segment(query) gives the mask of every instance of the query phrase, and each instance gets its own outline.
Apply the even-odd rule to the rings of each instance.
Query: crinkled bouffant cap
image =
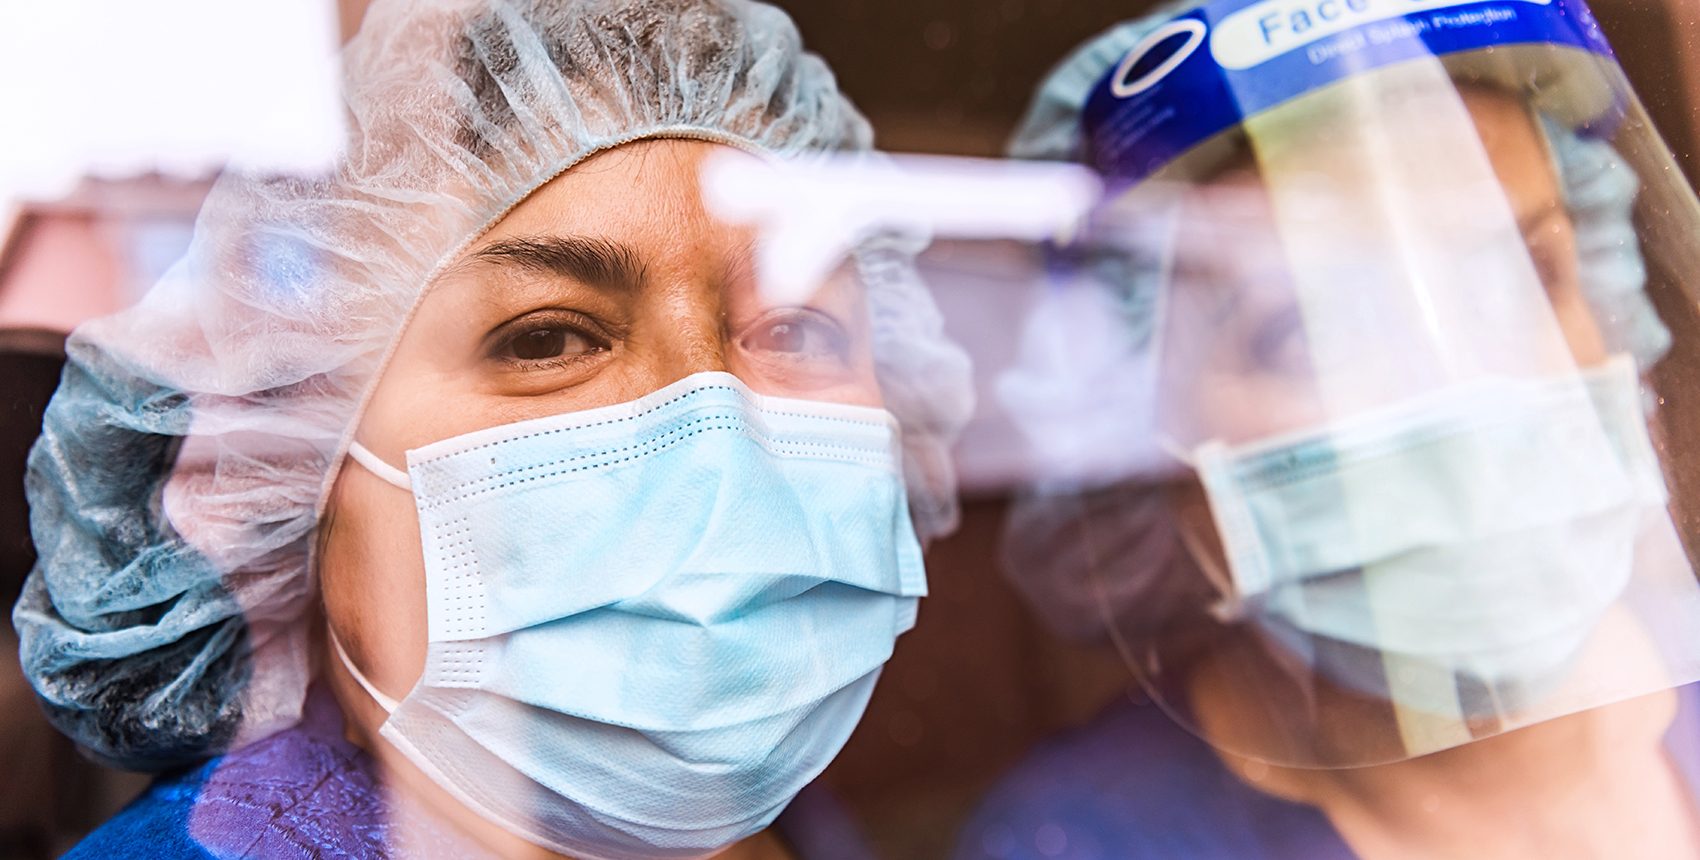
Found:
[[[329,477],[387,352],[437,267],[533,190],[595,151],[647,136],[702,137],[780,155],[869,148],[872,135],[820,59],[807,53],[783,11],[746,0],[453,0],[378,0],[344,54],[350,149],[335,175],[321,182],[224,175],[204,205],[189,252],[134,308],[81,326],[68,343],[69,362],[31,458],[27,482],[39,561],[14,612],[24,668],[53,722],[96,756],[126,768],[158,770],[261,737],[296,721],[309,675],[305,614],[316,597],[308,557]],[[859,259],[876,325],[874,350],[883,393],[904,426],[906,472],[922,532],[944,528],[954,514],[947,448],[969,409],[966,358],[942,338],[937,311],[901,253],[875,249]]]

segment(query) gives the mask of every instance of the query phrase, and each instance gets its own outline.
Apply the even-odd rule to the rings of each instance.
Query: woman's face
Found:
[[[1327,425],[1327,415],[1270,195],[1257,175],[1241,170],[1191,192],[1180,219],[1164,354],[1168,429],[1187,445],[1217,439],[1236,445]],[[1463,87],[1459,93],[1521,235],[1572,360],[1579,367],[1598,365],[1608,357],[1601,333],[1582,292],[1574,230],[1549,153],[1527,106],[1518,98],[1490,90]],[[1165,632],[1168,665],[1193,657],[1203,669],[1189,676],[1199,718],[1216,721],[1208,729],[1226,745],[1246,749],[1280,749],[1285,740],[1237,733],[1269,730],[1281,719],[1267,708],[1290,691],[1281,666],[1281,648],[1249,634],[1249,625],[1224,632],[1200,605],[1192,608],[1196,626],[1172,625],[1190,636]],[[1190,475],[1165,487],[1166,498],[1179,523],[1179,535],[1191,556],[1224,594],[1231,591],[1228,562],[1203,485]],[[1235,677],[1268,680],[1267,690],[1228,680]],[[1212,636],[1208,651],[1185,651]],[[1343,714],[1358,706],[1355,698],[1338,707]],[[1304,707],[1316,709],[1325,698],[1311,698]],[[1328,692],[1321,688],[1305,695],[1323,697]]]
[[[1164,338],[1163,424],[1175,440],[1189,447],[1214,438],[1237,444],[1319,424],[1328,418],[1309,351],[1304,322],[1271,197],[1257,174],[1249,169],[1232,171],[1189,192],[1179,210]],[[1525,103],[1519,98],[1493,90],[1465,86],[1458,91],[1518,228],[1576,365],[1594,366],[1607,358],[1600,332],[1585,302],[1579,279],[1574,230],[1546,146]],[[1365,344],[1365,361],[1372,361],[1374,344]]]
[[[1162,342],[1162,376],[1158,419],[1164,431],[1185,448],[1212,440],[1241,444],[1324,425],[1328,420],[1272,198],[1257,174],[1250,168],[1228,171],[1213,181],[1190,190],[1180,206]],[[1599,329],[1585,301],[1579,276],[1575,234],[1549,154],[1529,111],[1520,99],[1490,90],[1463,87],[1459,92],[1533,263],[1562,334],[1578,367],[1597,365],[1607,357]],[[1222,593],[1232,590],[1227,561],[1202,484],[1190,474],[1163,488],[1188,550]]]
[[[660,140],[629,144],[591,157],[532,194],[468,249],[432,285],[405,331],[356,432],[356,440],[389,464],[405,469],[405,451],[480,429],[630,401],[695,373],[728,371],[762,394],[872,406],[882,405],[873,369],[864,296],[855,278],[841,270],[804,303],[778,307],[759,296],[752,270],[753,232],[716,221],[703,210],[697,176],[699,163],[723,147],[694,141]],[[322,532],[319,568],[326,617],[353,662],[377,688],[399,701],[422,675],[427,643],[424,556],[413,497],[349,460],[333,489]],[[412,771],[375,732],[386,716],[332,657],[325,662],[350,721],[350,735],[395,768]]]

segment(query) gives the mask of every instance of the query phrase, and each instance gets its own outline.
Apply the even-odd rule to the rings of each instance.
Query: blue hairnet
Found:
[[[1549,119],[1542,119],[1565,201],[1573,222],[1578,260],[1578,275],[1584,297],[1608,346],[1633,353],[1640,368],[1649,368],[1667,353],[1672,338],[1645,292],[1647,273],[1632,215],[1641,180],[1612,146],[1601,140],[1585,138]]]
[[[31,458],[27,483],[40,559],[14,612],[24,668],[54,723],[99,758],[133,769],[160,769],[264,736],[297,720],[309,673],[306,616],[316,596],[310,558],[320,512],[362,405],[424,287],[442,266],[532,191],[591,154],[641,138],[676,137],[718,142],[783,157],[830,150],[867,151],[871,132],[781,10],[745,0],[378,0],[343,55],[349,148],[332,176],[314,181],[227,173],[202,208],[190,250],[135,308],[79,327],[68,342],[69,363]],[[947,447],[972,408],[966,354],[943,338],[940,318],[900,242],[864,246],[855,258],[871,304],[876,370],[887,406],[902,422],[912,512],[923,537],[947,531],[956,513]]]

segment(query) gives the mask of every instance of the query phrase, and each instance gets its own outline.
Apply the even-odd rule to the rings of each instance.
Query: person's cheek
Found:
[[[1590,310],[1577,291],[1554,302],[1554,309],[1566,341],[1577,364],[1582,367],[1595,366],[1605,361],[1607,353],[1603,338]]]
[[[351,461],[344,466],[327,507],[327,529],[319,563],[322,596],[328,619],[360,669],[380,688],[398,699],[422,676],[428,639],[423,544],[412,498]]]

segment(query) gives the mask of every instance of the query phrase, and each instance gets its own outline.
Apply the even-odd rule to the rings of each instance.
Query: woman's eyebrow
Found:
[[[646,269],[635,250],[629,246],[615,241],[594,237],[545,235],[500,240],[474,253],[472,260],[503,266],[513,266],[577,280],[594,287],[615,289],[625,292],[637,291],[644,285]]]

